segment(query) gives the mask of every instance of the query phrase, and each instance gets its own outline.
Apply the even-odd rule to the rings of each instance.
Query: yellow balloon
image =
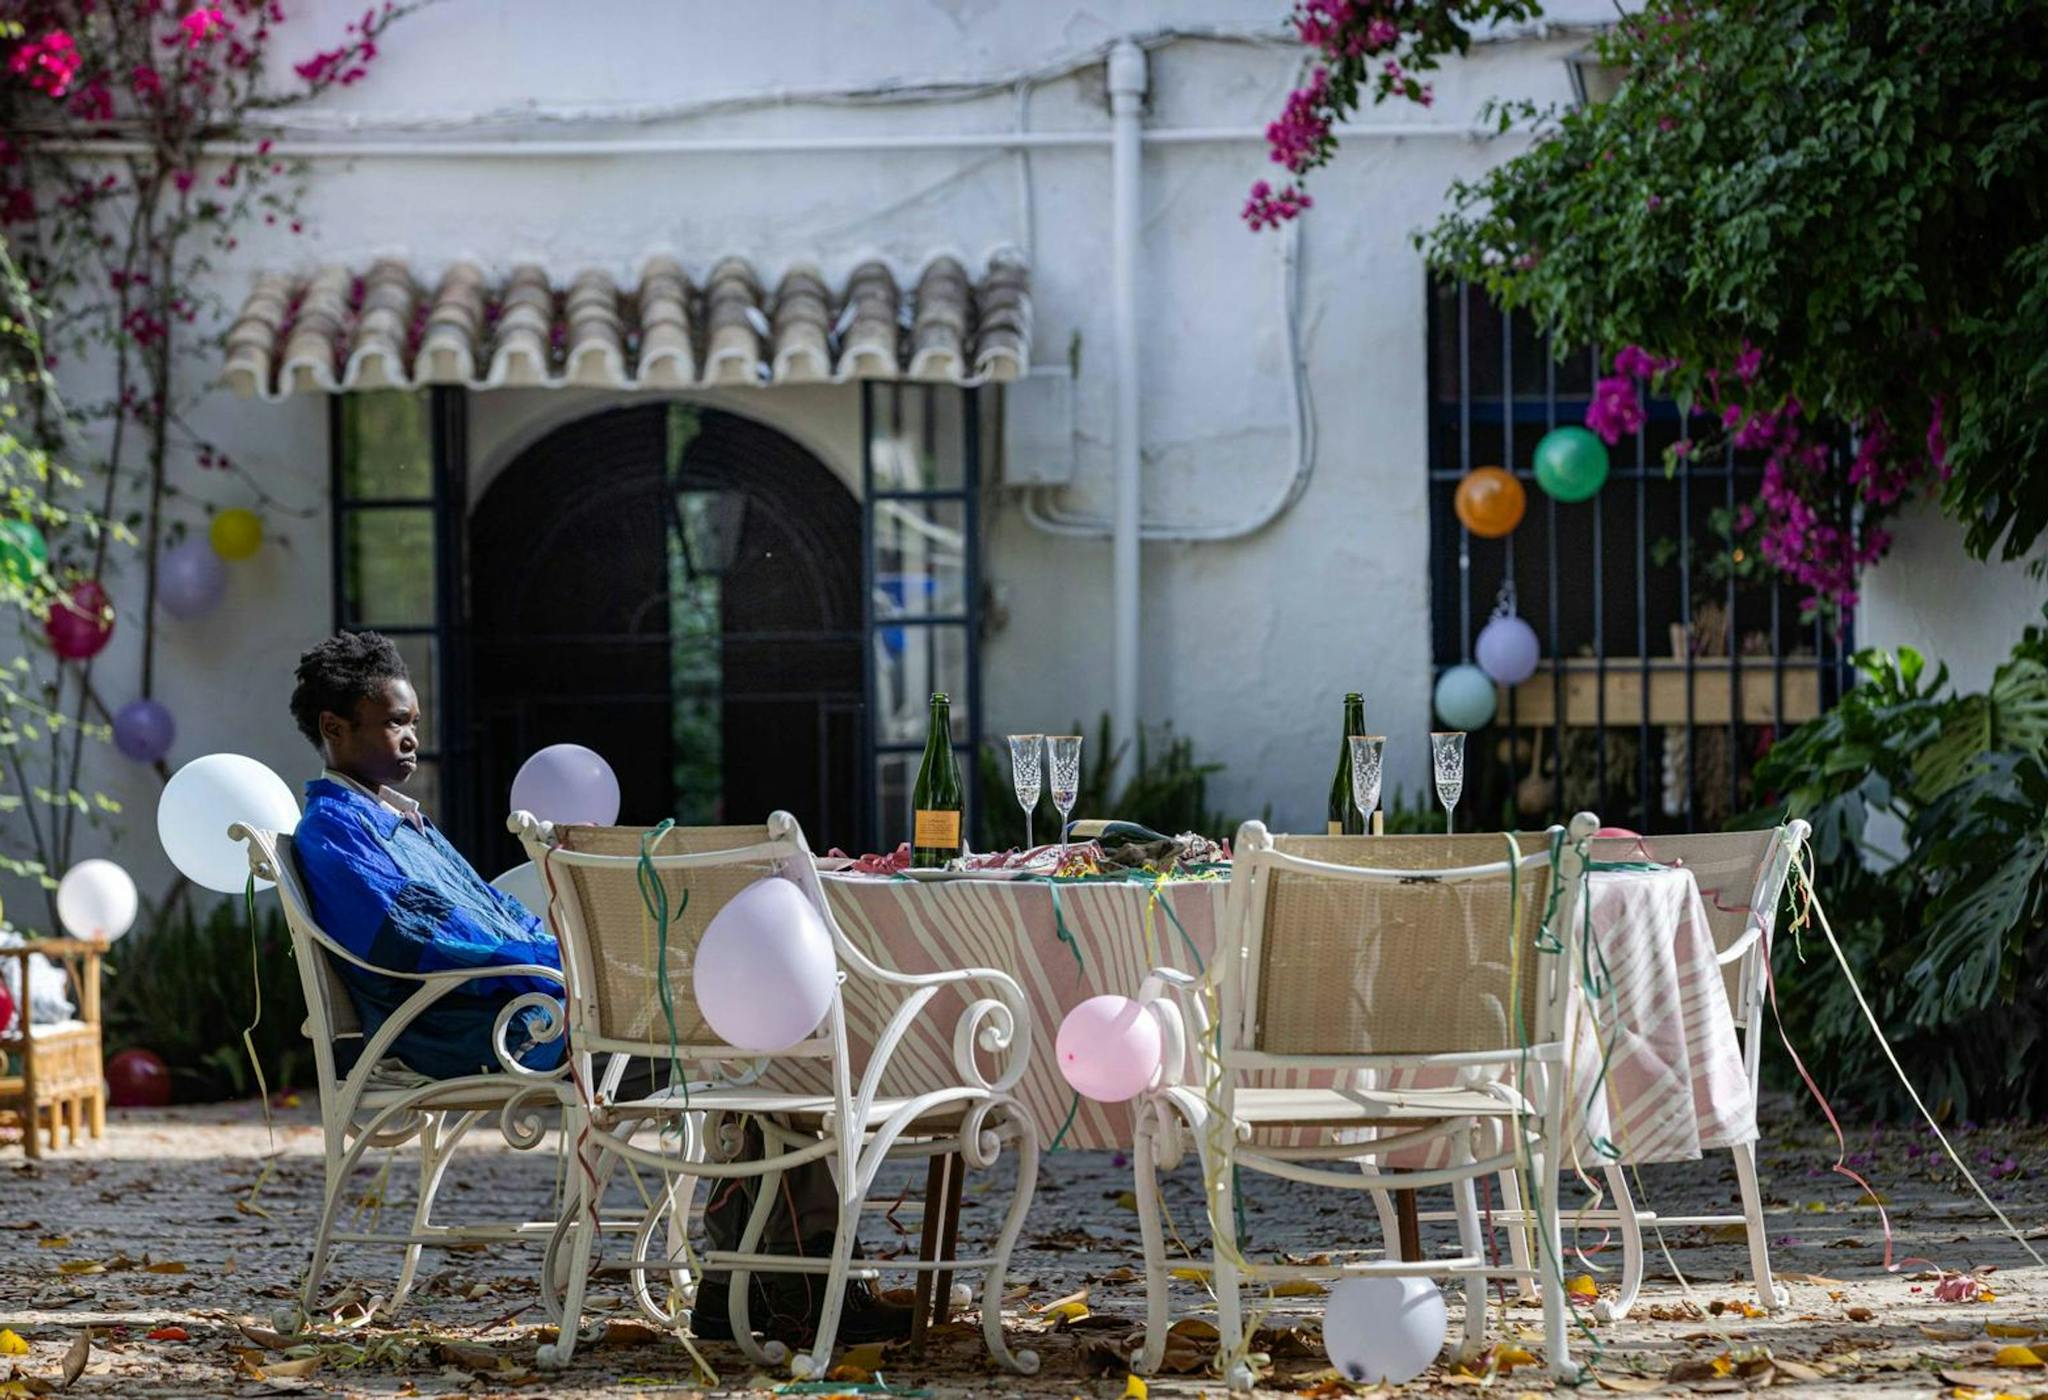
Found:
[[[210,529],[210,542],[215,552],[225,561],[242,561],[251,558],[258,552],[262,542],[263,529],[260,517],[246,509],[234,508],[219,512],[213,519]]]

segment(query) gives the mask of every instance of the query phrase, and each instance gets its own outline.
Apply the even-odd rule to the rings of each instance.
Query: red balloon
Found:
[[[75,585],[52,602],[45,628],[47,637],[59,657],[80,660],[94,656],[106,645],[113,631],[114,620],[105,591],[96,581],[86,580]]]
[[[158,1055],[146,1049],[132,1048],[118,1053],[108,1061],[105,1071],[111,1104],[116,1107],[162,1107],[169,1104],[171,1097],[171,1078],[167,1065]]]

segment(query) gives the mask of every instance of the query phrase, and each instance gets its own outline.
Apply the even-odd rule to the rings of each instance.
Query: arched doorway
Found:
[[[579,742],[602,751],[620,776],[624,822],[752,823],[783,807],[796,814],[817,849],[856,842],[863,799],[862,518],[854,496],[817,458],[784,435],[742,416],[683,404],[652,404],[599,413],[556,430],[520,454],[486,489],[469,522],[469,606],[480,833],[508,863],[520,858],[500,818],[516,767],[535,749],[556,742]]]

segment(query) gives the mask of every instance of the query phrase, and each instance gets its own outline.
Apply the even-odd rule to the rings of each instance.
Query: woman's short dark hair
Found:
[[[375,695],[386,681],[410,679],[404,660],[393,640],[376,632],[340,632],[304,652],[299,661],[290,706],[296,725],[317,750],[323,746],[318,721],[324,711],[352,717],[358,701]]]

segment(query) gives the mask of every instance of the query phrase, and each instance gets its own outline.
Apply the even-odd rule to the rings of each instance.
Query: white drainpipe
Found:
[[[1115,367],[1112,565],[1113,665],[1112,724],[1116,743],[1133,746],[1139,721],[1141,556],[1140,358],[1137,341],[1138,249],[1141,227],[1141,115],[1148,84],[1145,51],[1127,38],[1112,46],[1108,66],[1112,127],[1112,249],[1111,288]],[[1115,772],[1121,777],[1126,765],[1119,763]]]

